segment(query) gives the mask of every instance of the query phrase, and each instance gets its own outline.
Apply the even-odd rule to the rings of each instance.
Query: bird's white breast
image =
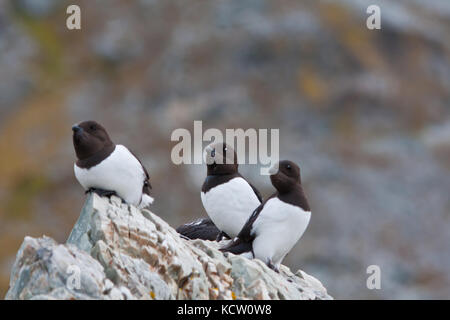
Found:
[[[235,237],[240,231],[248,218],[256,207],[260,205],[260,202],[252,188],[243,178],[238,177],[230,180],[211,189],[206,193],[202,192],[201,195],[202,202],[207,213],[211,219],[218,228],[226,233],[231,237]]]
[[[90,188],[97,188],[105,190],[115,191],[118,195],[127,202],[136,206],[141,202],[142,194],[142,189],[145,178],[145,174],[141,164],[127,148],[121,145],[116,145],[115,150],[108,157],[98,164],[88,169],[79,168],[76,164],[74,166],[75,176],[82,186],[87,190]]]
[[[311,217],[311,212],[305,211],[301,208],[284,202],[275,197],[267,201],[252,227],[252,233],[255,237],[253,244],[253,249],[255,257],[267,263],[267,259],[271,259],[274,264],[278,266],[286,255],[302,236],[308,225]]]

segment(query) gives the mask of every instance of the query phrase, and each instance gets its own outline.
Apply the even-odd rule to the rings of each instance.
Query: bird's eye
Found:
[[[286,168],[289,170],[291,170],[291,165],[287,164],[289,165],[286,165]]]

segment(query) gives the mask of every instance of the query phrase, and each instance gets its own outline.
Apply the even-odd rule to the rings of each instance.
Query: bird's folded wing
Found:
[[[129,150],[132,155],[138,160],[142,167],[144,173],[144,177],[143,192],[145,194],[150,195],[150,191],[152,188],[151,184],[150,183],[150,178],[147,170],[135,153],[130,150]]]
[[[223,247],[219,249],[220,251],[225,252],[230,252],[234,254],[240,254],[248,252],[252,252],[252,242],[248,242],[244,241],[240,238],[237,237],[234,239],[229,243]]]
[[[189,239],[196,239],[209,240],[214,241],[220,232],[220,231],[214,224],[211,219],[207,218],[202,219],[198,219],[192,222],[179,226],[176,230],[178,233]]]

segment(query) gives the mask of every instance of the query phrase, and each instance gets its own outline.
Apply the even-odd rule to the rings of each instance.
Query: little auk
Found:
[[[117,145],[112,142],[105,128],[95,121],[85,121],[72,126],[73,136],[73,142],[77,159],[74,165],[75,176],[86,192],[94,192],[100,195],[109,197],[113,195],[118,195],[124,201],[137,207],[142,208],[146,207],[154,201],[150,194],[151,186],[149,180],[149,174],[145,168],[132,152],[122,145]]]
[[[207,168],[207,176],[202,186],[201,193],[201,200],[206,211],[213,224],[221,231],[217,236],[216,240],[220,241],[223,237],[232,238],[236,236],[242,228],[250,215],[262,202],[262,198],[258,190],[239,174],[238,167],[237,155],[233,148],[226,144],[221,142],[217,142],[210,145],[205,148]],[[209,223],[208,220],[202,220],[203,223]]]
[[[259,259],[268,265],[273,271],[279,272],[279,266],[284,258],[302,236],[309,223],[311,215],[311,211],[302,187],[299,167],[291,161],[284,160],[272,167],[269,171],[272,184],[277,190],[274,194],[265,201],[253,212],[236,238],[219,250],[236,254],[241,254],[249,258],[255,258]]]

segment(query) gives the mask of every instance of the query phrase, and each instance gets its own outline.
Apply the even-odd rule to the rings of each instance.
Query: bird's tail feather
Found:
[[[146,194],[143,194],[142,197],[140,205],[139,203],[139,208],[141,209],[147,207],[154,202],[154,198]]]

